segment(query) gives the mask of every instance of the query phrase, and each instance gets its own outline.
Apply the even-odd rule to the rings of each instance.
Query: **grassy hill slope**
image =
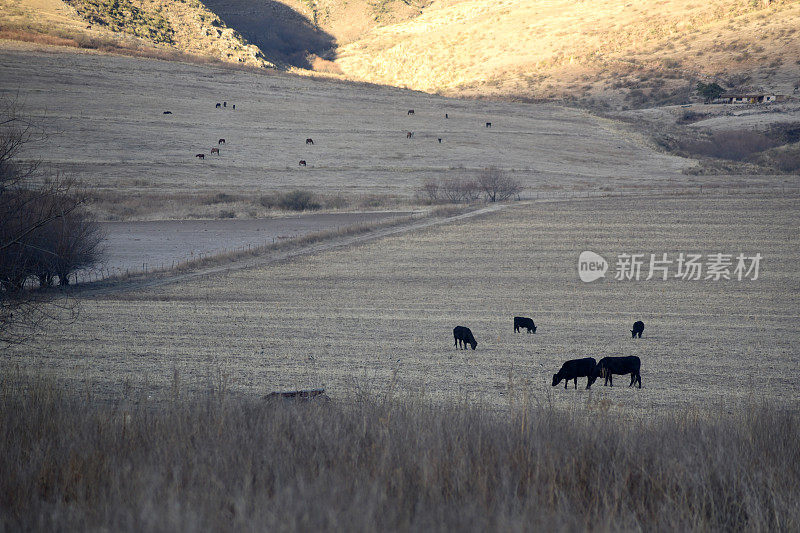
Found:
[[[595,0],[591,2],[516,0],[437,0],[416,19],[371,31],[367,36],[340,48],[337,63],[348,77],[422,90],[462,95],[520,95],[533,98],[574,97],[586,100],[597,97],[635,106],[644,101],[683,101],[694,80],[704,76],[720,78],[732,85],[749,84],[769,86],[790,93],[800,78],[800,1],[746,2],[734,0],[667,0],[632,3],[625,0]]]
[[[526,0],[203,0],[169,1],[133,0],[0,0],[0,27],[28,24],[46,32],[116,32],[152,45],[246,65],[295,67],[339,73],[348,78],[456,96],[520,97],[524,99],[567,99],[594,106],[635,107],[688,101],[697,80],[721,82],[725,87],[762,88],[792,95],[800,83],[800,0],[707,0],[651,0],[635,3],[624,0],[595,0],[591,2]]]

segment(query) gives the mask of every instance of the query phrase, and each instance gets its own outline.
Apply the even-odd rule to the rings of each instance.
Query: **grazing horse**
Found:
[[[218,102],[215,107],[218,108],[222,107],[220,106],[222,105]]]
[[[309,138],[308,137],[305,141],[306,145],[310,144],[313,145],[314,145],[314,143],[313,139]]]
[[[211,155],[215,154],[215,152],[218,156],[220,153],[220,152],[219,148],[212,148],[211,151]]]
[[[299,166],[303,166],[303,167],[307,166],[307,164],[305,160],[300,160],[299,162]]]
[[[415,113],[413,109],[409,109],[407,113],[407,115],[414,115]]]
[[[220,138],[218,142],[219,145],[226,144],[226,140],[224,138]]]
[[[407,132],[406,136],[408,140],[409,139],[412,138],[414,134],[413,132]]]
[[[205,155],[203,153],[199,153],[194,156],[200,159],[204,159]]]
[[[492,123],[490,122],[486,122],[485,125],[486,128],[490,128],[492,127]]]
[[[162,113],[166,115],[168,114],[172,114],[172,112],[170,111],[165,111]]]

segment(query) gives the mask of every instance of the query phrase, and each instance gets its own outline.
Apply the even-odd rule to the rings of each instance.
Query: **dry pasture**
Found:
[[[172,390],[186,392],[213,389],[236,395],[259,395],[274,390],[325,385],[334,399],[346,399],[358,391],[413,394],[437,403],[454,399],[501,407],[526,397],[537,403],[595,409],[646,417],[665,412],[717,409],[733,413],[741,403],[763,403],[797,411],[798,320],[797,229],[800,223],[796,197],[746,195],[739,197],[642,197],[522,203],[465,223],[456,223],[308,256],[279,264],[176,285],[85,300],[79,321],[50,329],[35,344],[18,349],[4,364],[21,364],[112,399],[145,393],[157,400]],[[760,253],[764,256],[758,281],[603,281],[585,285],[577,277],[577,255],[588,248],[611,260],[619,253]],[[597,384],[590,390],[550,387],[551,376],[567,358],[637,355],[642,359],[643,390],[628,390],[626,377],[618,377],[614,389]],[[452,328],[458,324],[471,327],[479,343],[476,351],[453,348]],[[535,335],[512,333],[513,315],[532,316],[539,328]],[[628,330],[637,318],[647,323],[643,339],[632,340]]]
[[[647,187],[686,179],[680,172],[694,162],[654,152],[635,136],[618,131],[612,122],[595,118],[583,111],[555,106],[457,100],[399,89],[254,72],[10,44],[0,51],[0,95],[14,98],[52,134],[46,141],[30,147],[27,157],[41,159],[45,165],[77,177],[96,194],[107,194],[127,203],[138,197],[143,204],[158,201],[158,211],[139,218],[184,218],[190,214],[186,195],[218,192],[256,199],[266,192],[302,188],[348,198],[365,194],[399,197],[409,199],[426,178],[471,175],[491,164],[506,170],[532,190],[551,188]],[[136,218],[136,205],[132,208],[120,217]],[[227,108],[216,109],[216,102],[228,102]],[[213,147],[220,147],[220,155],[209,155]],[[305,145],[305,138],[313,138],[315,145]],[[307,160],[308,167],[298,167],[299,160]],[[406,131],[416,132],[412,139],[406,139]],[[193,157],[205,152],[204,161]]]

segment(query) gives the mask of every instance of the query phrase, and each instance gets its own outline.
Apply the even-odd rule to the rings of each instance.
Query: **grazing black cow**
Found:
[[[446,120],[447,119],[449,118],[449,117],[447,112],[445,115]]]
[[[438,138],[438,142],[441,143],[442,143],[442,138]]]
[[[314,143],[313,139],[309,138],[307,138],[305,142],[307,146],[309,144],[314,145]]]
[[[194,156],[200,159],[204,159],[205,155],[203,153],[199,153]]]
[[[632,336],[632,338],[634,338],[638,335],[639,338],[641,338],[644,328],[644,322],[642,321],[636,321],[633,325],[633,329],[631,330]]]
[[[227,103],[225,100],[223,103],[223,107],[227,107]]]
[[[514,316],[514,331],[519,332],[521,328],[526,328],[529,333],[536,333],[537,328],[532,319],[527,317]]]
[[[492,123],[490,122],[486,122],[485,125],[486,128],[490,128],[492,127]]]
[[[170,111],[164,111],[163,113],[164,115],[171,114],[173,113]]]
[[[595,371],[596,377],[602,377],[605,379],[604,386],[607,385],[613,386],[613,382],[612,375],[617,374],[622,375],[631,373],[631,380],[629,387],[638,382],[639,388],[641,388],[641,382],[640,369],[641,365],[640,358],[636,356],[627,356],[625,357],[606,357],[600,360]]]
[[[226,140],[224,138],[220,138],[218,142],[219,145],[226,144]]]
[[[569,360],[564,363],[558,373],[553,375],[552,387],[558,385],[561,380],[565,380],[565,390],[569,381],[574,380],[575,389],[577,389],[577,381],[578,377],[587,377],[587,384],[586,389],[589,389],[596,379],[597,375],[595,370],[596,362],[594,358],[589,357],[587,358]]]
[[[407,132],[406,137],[407,135],[407,139],[409,139],[413,137],[414,133],[412,132]]]
[[[234,103],[232,107],[233,109],[234,111],[236,109],[236,105]]]
[[[407,113],[407,115],[414,115],[415,113],[413,109],[409,109]]]
[[[215,107],[218,108],[222,107],[221,106],[221,103],[217,102]]]
[[[469,343],[474,351],[476,349],[477,343],[470,329],[466,327],[460,326],[456,326],[453,331],[455,342],[454,346],[458,347],[460,346],[466,349],[466,345]]]
[[[299,162],[299,166],[303,166],[303,167],[307,166],[307,164],[305,160],[300,160]]]
[[[215,152],[218,156],[220,153],[219,148],[211,148],[211,155],[215,154]]]

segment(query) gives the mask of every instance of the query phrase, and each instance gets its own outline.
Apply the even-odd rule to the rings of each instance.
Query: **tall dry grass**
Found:
[[[705,530],[796,531],[800,526],[800,471],[798,415],[766,406],[742,408],[735,416],[710,416],[683,413],[652,420],[623,420],[600,411],[575,410],[570,413],[546,406],[521,406],[503,414],[465,403],[441,407],[420,397],[398,398],[389,394],[354,394],[352,400],[315,405],[269,404],[256,398],[228,398],[222,381],[212,384],[208,393],[182,398],[179,375],[160,401],[131,397],[114,405],[94,402],[90,390],[65,389],[46,379],[5,374],[0,396],[0,529],[88,530],[377,530]]]

